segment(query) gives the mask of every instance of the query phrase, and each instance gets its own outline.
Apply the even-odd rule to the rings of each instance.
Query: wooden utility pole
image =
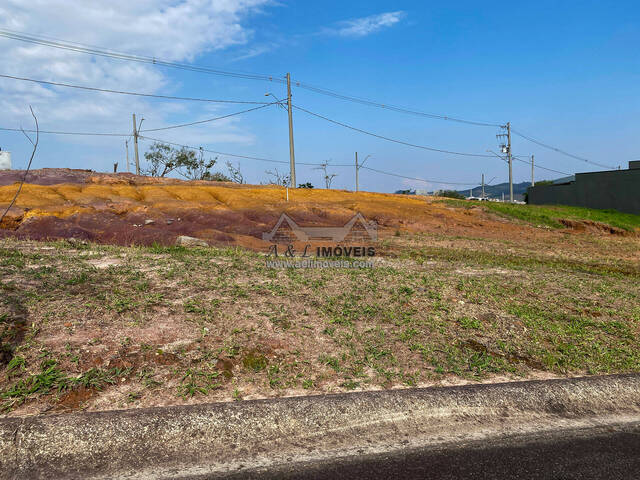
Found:
[[[513,182],[512,163],[511,140],[511,133],[510,122],[507,122],[506,126],[507,130],[507,151],[509,167],[509,183],[510,195],[509,199],[512,204],[514,200],[513,189]]]
[[[136,175],[140,175],[139,150],[138,152],[138,133],[136,121],[136,116],[134,112],[133,117],[133,126],[134,148],[135,161],[136,171]]]
[[[485,187],[484,178],[484,174],[482,174],[482,197],[484,200],[485,196]]]
[[[289,72],[286,76],[287,84],[287,97],[288,111],[289,133],[290,159],[290,180],[292,188],[296,188],[295,159],[294,146],[293,129],[292,106],[291,81],[291,77]]]
[[[534,156],[532,153],[531,158],[531,186],[535,186],[534,173]]]
[[[359,176],[358,157],[358,152],[355,152],[355,176],[356,192],[360,191],[359,190]]]

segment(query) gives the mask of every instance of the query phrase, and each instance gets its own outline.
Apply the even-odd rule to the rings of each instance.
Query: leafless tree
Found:
[[[237,166],[235,166],[230,162],[232,161],[227,160],[226,164],[229,174],[231,181],[235,183],[243,184],[245,183],[243,175],[241,172],[239,162]]]
[[[39,127],[38,120],[31,106],[29,106],[31,114],[34,119],[35,125],[35,132],[36,134],[35,141],[27,134],[25,130],[21,128],[22,132],[32,145],[33,147],[31,155],[28,164],[21,182],[12,200],[0,218],[0,224],[11,208],[12,208],[16,201],[26,180],[28,174],[39,143]]]
[[[322,170],[324,174],[324,178],[326,189],[330,189],[333,178],[337,176],[337,174],[329,174],[326,169],[330,166],[327,160],[324,163],[320,164],[320,166],[314,169],[318,170]]]
[[[279,172],[276,167],[273,171],[267,170],[264,172],[272,178],[268,178],[267,184],[277,185],[284,186],[290,186],[290,175]]]

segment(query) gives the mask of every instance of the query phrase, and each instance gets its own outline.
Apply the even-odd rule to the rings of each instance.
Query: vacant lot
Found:
[[[472,232],[446,227],[421,232],[399,229],[381,242],[375,269],[274,270],[266,267],[264,253],[240,248],[119,247],[74,241],[36,242],[7,238],[0,241],[0,338],[3,350],[0,365],[0,404],[5,415],[90,409],[94,410],[427,385],[467,381],[488,381],[570,375],[640,371],[640,240],[637,235],[625,236],[557,228],[524,224],[525,219],[493,219],[481,211]],[[463,218],[467,206],[448,206],[454,218]],[[481,225],[501,224],[504,232],[484,231]]]

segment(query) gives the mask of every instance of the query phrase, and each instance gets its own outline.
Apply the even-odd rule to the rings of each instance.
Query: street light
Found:
[[[285,108],[282,104],[283,101],[284,103],[284,99],[282,100],[277,98],[273,93],[269,92],[265,93],[266,98],[267,97],[271,96],[276,100],[276,104],[280,107],[284,109]]]

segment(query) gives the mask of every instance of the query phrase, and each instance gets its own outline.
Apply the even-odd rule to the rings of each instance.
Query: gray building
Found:
[[[561,179],[549,185],[537,185],[528,189],[528,197],[529,203],[538,205],[551,204],[577,206],[598,209],[613,209],[627,213],[640,214],[640,161],[630,161],[628,170],[618,170],[578,173],[574,176]]]

